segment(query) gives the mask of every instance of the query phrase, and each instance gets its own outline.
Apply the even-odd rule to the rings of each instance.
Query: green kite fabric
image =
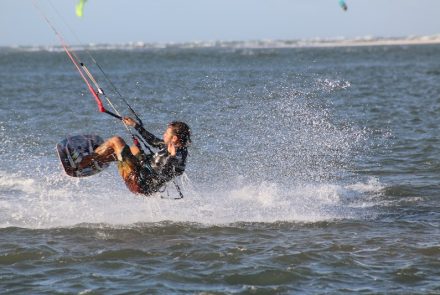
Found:
[[[87,0],[80,0],[76,6],[76,14],[78,17],[82,17],[83,16],[83,12],[84,6]]]

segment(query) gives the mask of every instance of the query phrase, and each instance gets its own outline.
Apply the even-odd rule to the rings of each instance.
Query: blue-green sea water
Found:
[[[101,113],[77,72],[62,50],[43,48],[1,48],[0,56],[0,294],[440,294],[440,45],[331,47],[307,48],[253,47],[238,43],[229,45],[110,48],[91,48],[90,52],[130,104],[140,113],[147,129],[160,136],[170,120],[184,120],[192,127],[193,139],[185,177],[179,180],[185,198],[173,201],[176,191],[172,185],[159,196],[147,197],[131,194],[120,179],[114,165],[95,176],[79,179],[65,176],[57,157],[54,145],[68,135],[96,134],[106,138],[118,134],[130,141],[128,133],[116,119]],[[77,52],[123,115],[130,114],[84,49]]]

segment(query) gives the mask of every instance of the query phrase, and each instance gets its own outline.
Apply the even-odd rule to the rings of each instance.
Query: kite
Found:
[[[83,16],[83,12],[84,6],[87,0],[80,0],[76,6],[76,14],[78,17],[82,17]]]
[[[339,0],[339,4],[344,11],[347,11],[348,7],[346,3],[345,4],[345,0]]]

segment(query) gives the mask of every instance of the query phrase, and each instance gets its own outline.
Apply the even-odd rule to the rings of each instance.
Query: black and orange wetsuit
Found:
[[[177,148],[175,157],[168,152],[167,147],[163,141],[138,124],[135,128],[139,133],[152,148],[158,149],[157,152],[151,155],[146,155],[142,153],[135,155],[132,154],[128,145],[124,147],[118,160],[118,167],[119,171],[126,169],[132,170],[128,177],[124,180],[130,191],[147,195],[158,192],[165,183],[180,175],[184,172],[188,153],[187,148],[183,147]]]

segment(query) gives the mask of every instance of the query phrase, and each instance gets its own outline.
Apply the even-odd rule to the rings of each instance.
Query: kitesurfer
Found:
[[[134,127],[151,147],[159,149],[155,154],[147,155],[136,145],[128,146],[122,138],[118,136],[112,137],[96,148],[92,154],[83,158],[78,165],[80,169],[84,168],[95,162],[99,164],[118,161],[118,170],[126,185],[131,192],[148,195],[159,191],[162,186],[167,182],[180,175],[184,172],[188,153],[187,148],[191,141],[190,136],[191,134],[189,126],[184,122],[174,121],[169,124],[163,136],[163,140],[149,132],[130,117],[124,117],[122,121],[129,126]]]

